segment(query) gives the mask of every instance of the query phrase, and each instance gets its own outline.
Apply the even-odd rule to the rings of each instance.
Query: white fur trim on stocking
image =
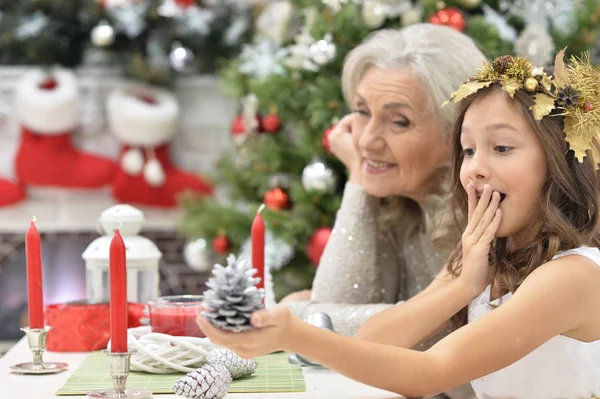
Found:
[[[163,168],[159,161],[155,159],[152,159],[147,161],[146,165],[144,167],[144,179],[150,186],[154,187],[158,187],[162,186],[165,182],[166,176]]]
[[[172,93],[163,89],[147,88],[145,93],[157,102],[153,104],[147,103],[135,95],[136,89],[131,87],[115,89],[110,95],[107,101],[107,114],[111,130],[122,143],[134,146],[153,147],[169,142],[176,133],[179,108],[177,101]]]
[[[39,69],[34,69],[25,73],[17,85],[15,99],[15,111],[19,122],[29,129],[37,133],[49,135],[60,133],[74,129],[79,124],[80,116],[79,90],[76,78],[72,71],[64,69],[52,70],[52,77],[57,81],[57,87],[47,90],[38,86],[47,80],[48,75]]]
[[[131,148],[126,151],[121,160],[121,166],[124,171],[128,174],[132,176],[137,176],[141,173],[144,166],[144,158],[142,152],[139,148]]]

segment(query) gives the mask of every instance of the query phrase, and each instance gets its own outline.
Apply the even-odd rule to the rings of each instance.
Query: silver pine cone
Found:
[[[217,364],[215,365],[206,365],[189,373],[177,381],[173,387],[176,394],[187,398],[198,399],[221,399],[228,393],[231,382],[231,375],[225,366]]]
[[[233,379],[243,378],[252,375],[256,369],[256,363],[251,359],[243,359],[227,348],[215,348],[209,352],[209,353],[206,357],[206,363],[214,365],[219,364],[225,366],[229,371]]]
[[[257,272],[244,257],[236,260],[235,255],[229,255],[226,268],[216,263],[213,269],[212,276],[205,285],[209,288],[204,294],[205,298],[203,306],[206,310],[201,314],[214,325],[222,329],[238,332],[251,329],[250,317],[254,311],[264,308],[262,301],[265,291],[254,286],[261,280],[252,276]]]

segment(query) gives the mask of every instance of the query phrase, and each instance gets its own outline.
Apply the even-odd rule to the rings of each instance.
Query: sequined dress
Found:
[[[380,232],[377,227],[380,200],[367,194],[360,185],[348,182],[345,188],[341,206],[337,214],[333,232],[325,249],[313,283],[311,300],[288,305],[297,316],[304,318],[312,312],[319,311],[327,313],[332,319],[336,331],[345,335],[353,335],[360,326],[371,316],[417,294],[425,288],[442,268],[448,254],[440,255],[434,251],[425,233],[421,231],[400,242],[392,232]]]

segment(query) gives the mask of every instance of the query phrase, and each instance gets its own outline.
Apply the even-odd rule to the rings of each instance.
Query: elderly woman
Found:
[[[349,53],[345,61],[342,77],[344,95],[353,112],[341,120],[329,137],[333,152],[349,169],[349,177],[332,234],[322,256],[311,291],[295,292],[282,300],[299,316],[304,317],[315,311],[323,311],[331,316],[336,331],[351,336],[370,316],[422,292],[442,268],[451,250],[458,240],[446,186],[450,150],[449,137],[455,109],[452,105],[441,108],[443,101],[480,66],[485,58],[470,38],[450,28],[427,24],[418,24],[396,31],[386,30],[378,31]]]
[[[375,314],[423,292],[443,266],[459,238],[451,207],[447,185],[450,151],[449,138],[456,108],[451,105],[441,108],[442,104],[461,83],[475,72],[485,58],[470,38],[450,28],[427,24],[418,24],[396,31],[386,30],[378,31],[349,53],[345,61],[342,77],[344,95],[353,112],[341,120],[329,137],[332,152],[348,167],[349,177],[332,234],[321,258],[312,289],[292,294],[283,300],[297,316],[304,317],[313,312],[324,312],[331,316],[336,332],[352,336],[366,320]],[[366,326],[356,334],[359,338],[377,341],[382,333]],[[453,399],[474,397],[470,388],[466,386],[448,393]],[[448,331],[442,331],[439,335],[420,345],[423,350]]]

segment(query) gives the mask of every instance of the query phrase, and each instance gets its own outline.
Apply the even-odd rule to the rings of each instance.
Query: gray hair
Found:
[[[366,71],[373,66],[383,69],[396,69],[409,68],[426,88],[432,109],[439,118],[444,128],[444,133],[448,136],[454,121],[456,105],[452,103],[441,109],[441,104],[450,98],[450,94],[454,91],[482,65],[485,57],[469,37],[449,27],[430,24],[415,24],[399,30],[380,30],[370,35],[365,41],[350,52],[345,59],[342,75],[342,89],[346,101],[350,106],[358,86]]]
[[[381,30],[374,33],[347,55],[342,72],[342,86],[345,99],[350,107],[359,83],[369,68],[376,67],[383,69],[408,69],[424,85],[432,111],[442,125],[444,138],[448,139],[455,119],[456,104],[451,103],[442,109],[441,104],[450,98],[451,94],[483,64],[485,57],[469,37],[449,27],[429,24],[417,24],[398,30]],[[400,240],[419,231],[419,227],[423,227],[434,249],[445,255],[449,255],[460,236],[452,217],[451,208],[448,177],[449,164],[440,165],[436,181],[439,190],[427,196],[423,209],[419,209],[418,205],[406,197],[394,196],[381,199],[381,210],[379,218],[379,225],[382,230],[394,230]]]

